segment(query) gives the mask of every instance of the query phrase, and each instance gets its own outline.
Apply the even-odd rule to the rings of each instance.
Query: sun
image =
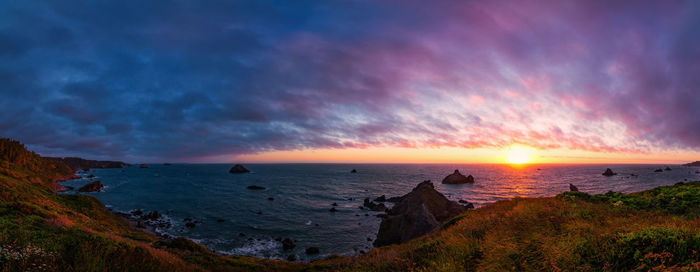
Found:
[[[509,148],[506,160],[511,164],[524,164],[530,162],[532,159],[532,153],[534,149],[530,147],[519,145],[514,145]]]

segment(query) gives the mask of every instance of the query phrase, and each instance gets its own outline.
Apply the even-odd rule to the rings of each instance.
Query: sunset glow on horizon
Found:
[[[153,17],[140,6],[116,2],[67,3],[10,1],[0,11],[0,93],[0,128],[4,137],[20,140],[42,155],[83,157],[134,162],[302,162],[473,163],[683,163],[700,159],[700,64],[700,2],[696,1],[494,1],[398,1],[307,2],[293,5],[271,2],[187,1],[149,4],[147,9],[160,14]]]

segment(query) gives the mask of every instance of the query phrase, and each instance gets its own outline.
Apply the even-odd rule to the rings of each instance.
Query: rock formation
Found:
[[[474,178],[470,175],[466,176],[462,175],[458,170],[456,170],[451,174],[445,177],[442,181],[443,184],[457,184],[472,183],[474,182]]]
[[[85,185],[78,190],[80,192],[90,192],[101,191],[104,187],[104,185],[99,181],[94,181],[96,182],[91,182]]]
[[[239,164],[235,164],[229,171],[229,173],[249,173],[250,171],[243,166]]]
[[[428,181],[424,181],[416,186],[411,192],[403,196],[400,201],[393,208],[389,210],[386,216],[381,222],[378,234],[374,244],[376,247],[393,244],[402,243],[440,228],[442,223],[463,212],[470,208],[449,200],[443,195],[434,189],[432,182]]]
[[[252,190],[263,190],[266,188],[264,187],[255,185],[251,185],[247,187],[247,189]]]
[[[384,211],[388,208],[382,203],[380,203],[378,204],[373,202],[368,199],[370,198],[365,198],[363,204],[363,206],[373,211]]]
[[[617,175],[617,173],[615,173],[609,168],[608,167],[602,175],[606,176],[610,176]]]

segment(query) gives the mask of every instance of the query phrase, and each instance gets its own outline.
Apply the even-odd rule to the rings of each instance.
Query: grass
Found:
[[[96,198],[79,195],[56,195],[52,190],[55,179],[69,175],[59,161],[45,159],[13,144],[0,140],[0,271],[544,271],[700,271],[700,182],[681,183],[632,194],[610,193],[595,195],[578,192],[568,192],[547,198],[518,198],[494,203],[462,214],[445,223],[443,229],[403,244],[378,248],[362,256],[346,257],[335,256],[311,263],[293,263],[247,257],[221,256],[189,240],[182,238],[165,241],[134,229],[122,218],[111,213]],[[1,154],[11,149],[11,155]]]

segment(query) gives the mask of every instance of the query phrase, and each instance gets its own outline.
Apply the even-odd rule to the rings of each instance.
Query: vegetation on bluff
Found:
[[[311,263],[293,263],[244,257],[220,256],[193,242],[182,238],[165,241],[134,229],[122,218],[111,213],[96,198],[80,195],[56,195],[52,188],[56,179],[70,175],[70,168],[58,160],[46,159],[28,151],[16,141],[0,140],[0,271],[504,271],[544,271],[700,271],[700,182],[684,183],[631,194],[610,193],[595,195],[578,192],[567,192],[551,198],[518,198],[499,202],[466,212],[446,222],[443,229],[403,244],[383,247],[357,257],[334,257]]]

